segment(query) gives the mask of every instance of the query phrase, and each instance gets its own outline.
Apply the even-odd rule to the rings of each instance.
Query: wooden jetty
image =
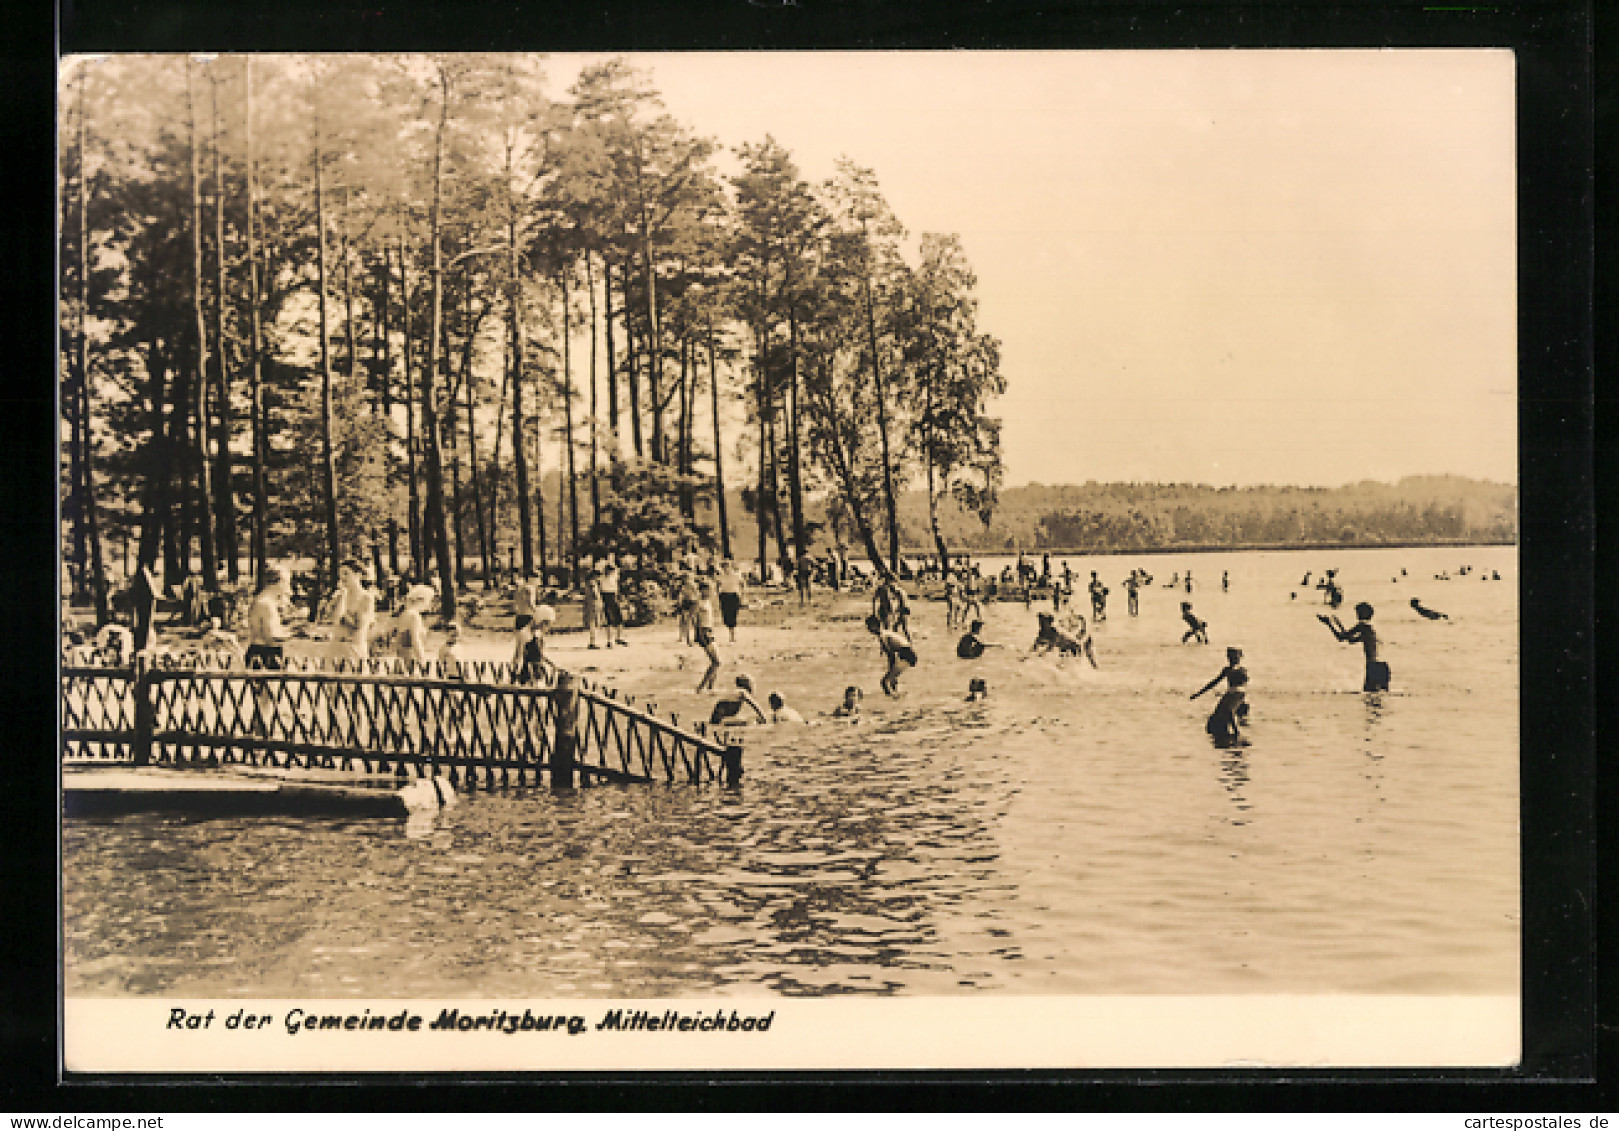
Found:
[[[272,784],[282,804],[316,804],[314,795],[326,791],[333,805],[363,808],[375,798],[356,795],[353,783],[318,779],[310,774],[364,775],[369,795],[384,795],[375,782],[393,783],[393,791],[414,780],[431,779],[465,790],[542,784],[565,787],[603,783],[738,783],[742,777],[741,747],[700,723],[688,729],[677,718],[563,671],[524,672],[509,664],[461,663],[455,670],[383,660],[327,666],[316,660],[294,660],[277,672],[198,660],[151,663],[144,656],[135,668],[62,667],[61,734],[64,765],[73,769],[73,805],[110,805],[114,782],[132,798],[226,802],[223,795],[232,791],[241,805],[268,804]],[[162,779],[85,777],[85,765],[188,772],[203,768],[235,775],[234,791]],[[245,776],[251,770],[282,775],[275,784]]]
[[[63,811],[67,817],[106,816],[137,812],[173,812],[196,816],[274,816],[405,817],[411,811],[410,801],[394,779],[369,782],[324,780],[246,772],[181,769],[111,763],[67,764],[62,771]]]

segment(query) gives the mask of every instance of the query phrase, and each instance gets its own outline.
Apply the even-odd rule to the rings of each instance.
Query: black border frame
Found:
[[[1587,0],[1436,0],[1429,2],[1084,3],[1080,0],[942,0],[924,6],[875,0],[592,0],[578,5],[369,0],[60,0],[57,47],[62,53],[103,51],[642,50],[1407,47],[1511,47],[1517,56],[1521,638],[1524,1063],[1505,1071],[1208,1071],[536,1074],[532,1076],[86,1077],[57,1081],[55,671],[18,657],[55,655],[55,590],[53,284],[55,53],[10,60],[2,138],[10,155],[24,159],[43,208],[1,244],[26,268],[9,274],[32,324],[48,330],[16,357],[26,379],[5,383],[13,441],[4,447],[8,549],[0,565],[0,632],[7,668],[0,692],[12,733],[41,739],[12,744],[5,813],[14,834],[3,862],[8,921],[0,954],[0,1031],[8,1061],[7,1102],[16,1110],[380,1110],[388,1100],[422,1111],[426,1083],[444,1106],[464,1111],[557,1105],[642,1109],[1052,1107],[1177,1111],[1222,1109],[1613,1110],[1614,1023],[1598,1025],[1597,994],[1612,1003],[1615,975],[1598,967],[1597,929],[1612,947],[1614,912],[1596,900],[1614,868],[1596,852],[1596,812],[1613,812],[1612,779],[1596,780],[1596,565],[1614,577],[1608,545],[1597,558],[1596,493],[1619,470],[1593,439],[1616,437],[1613,403],[1594,386],[1595,310],[1615,310],[1615,287],[1595,272],[1596,188],[1606,191],[1602,237],[1613,248],[1612,148],[1595,151],[1597,123],[1613,128],[1610,56],[1592,50],[1619,21]],[[1613,345],[1612,313],[1604,313],[1604,344]],[[1619,616],[1605,585],[1601,613]]]

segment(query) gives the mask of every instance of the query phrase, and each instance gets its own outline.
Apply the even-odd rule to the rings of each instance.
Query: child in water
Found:
[[[863,697],[863,691],[857,686],[851,685],[845,689],[843,703],[832,712],[832,718],[846,719],[852,721],[858,721],[860,714],[860,702]]]
[[[958,658],[966,660],[975,660],[981,657],[986,648],[997,647],[1001,645],[986,642],[982,640],[980,635],[985,623],[981,620],[972,620],[969,631],[958,641],[957,654]]]
[[[887,671],[879,683],[887,694],[893,697],[899,696],[898,681],[906,666],[915,667],[917,663],[917,653],[906,638],[884,627],[880,619],[874,614],[866,619],[867,629],[876,637],[888,663]]]
[[[1066,635],[1055,626],[1055,618],[1048,614],[1038,614],[1039,629],[1031,652],[1054,652],[1060,655],[1084,655],[1094,669],[1098,666],[1094,656],[1094,645],[1088,632],[1084,628],[1083,620],[1079,621],[1079,631],[1077,636]]]
[[[786,704],[783,697],[778,693],[772,692],[768,698],[768,702],[772,710],[772,723],[805,723],[804,719],[800,712]]]
[[[975,678],[970,681],[966,702],[976,702],[987,699],[989,694],[986,681],[982,678]]]
[[[1346,630],[1335,616],[1318,615],[1317,619],[1326,624],[1340,642],[1362,644],[1365,658],[1365,674],[1363,688],[1364,692],[1385,691],[1389,689],[1391,674],[1389,666],[1378,659],[1378,643],[1375,630],[1370,622],[1374,614],[1373,606],[1364,602],[1356,604],[1357,624]]]
[[[1206,623],[1196,616],[1192,609],[1192,602],[1182,601],[1181,606],[1183,620],[1188,626],[1188,630],[1184,633],[1181,640],[1182,644],[1194,639],[1203,644],[1209,643]]]

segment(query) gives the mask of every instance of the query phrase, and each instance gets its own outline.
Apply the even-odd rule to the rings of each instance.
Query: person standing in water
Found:
[[[1224,693],[1206,722],[1205,729],[1212,737],[1217,747],[1247,746],[1249,741],[1241,735],[1240,723],[1246,719],[1247,706],[1244,688],[1248,680],[1247,673],[1241,667],[1236,667],[1223,674],[1228,682],[1228,690]]]
[[[910,641],[908,622],[909,608],[904,594],[891,572],[885,570],[882,581],[873,595],[872,615],[877,618],[884,630],[899,630]]]
[[[1140,585],[1137,572],[1133,569],[1123,583],[1125,589],[1127,601],[1127,611],[1130,616],[1137,616],[1139,612],[1139,591]]]
[[[1227,662],[1225,667],[1205,685],[1191,695],[1190,699],[1194,700],[1211,690],[1223,681],[1227,681],[1229,686],[1236,686],[1232,682],[1239,673],[1245,683],[1247,679],[1247,673],[1241,663],[1243,656],[1241,649],[1229,646],[1226,650]]]
[[[1189,627],[1180,640],[1183,644],[1195,638],[1199,643],[1208,644],[1209,640],[1206,632],[1207,624],[1196,616],[1189,601],[1181,601],[1182,618]]]
[[[1363,691],[1368,692],[1384,691],[1389,690],[1391,675],[1388,665],[1379,659],[1377,634],[1371,623],[1374,612],[1373,606],[1362,601],[1355,606],[1357,622],[1353,627],[1346,630],[1336,616],[1318,615],[1318,619],[1329,628],[1340,642],[1361,644],[1364,650],[1365,672]]]
[[[1097,571],[1092,570],[1090,576],[1090,581],[1088,586],[1093,614],[1093,621],[1106,620],[1106,606],[1107,588],[1100,582]]]
[[[898,681],[906,667],[916,667],[918,657],[910,641],[896,633],[884,627],[876,614],[867,618],[866,624],[868,629],[877,639],[887,662],[887,669],[879,684],[890,697],[899,696]]]

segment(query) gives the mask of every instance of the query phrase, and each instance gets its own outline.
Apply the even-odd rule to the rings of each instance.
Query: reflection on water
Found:
[[[1148,563],[1151,569],[1231,570],[1232,592],[1197,595],[1214,646],[1178,644],[1178,594],[1144,593],[1140,618],[1119,611],[1096,629],[1100,671],[1025,658],[1020,649],[994,650],[976,667],[954,660],[938,609],[925,605],[918,620],[922,661],[897,704],[869,700],[866,720],[752,734],[743,788],[611,787],[476,794],[434,817],[403,822],[123,819],[69,822],[64,831],[65,937],[69,993],[555,996],[906,993],[1511,992],[1517,980],[1516,613],[1510,584],[1446,593],[1447,624],[1379,623],[1400,683],[1387,695],[1358,694],[1359,650],[1340,648],[1289,595],[1309,555],[1253,555]],[[868,643],[828,635],[805,663],[744,656],[761,687],[781,689],[808,713],[831,708],[845,683],[878,674]],[[1225,644],[1243,646],[1251,676],[1251,747],[1216,751],[1201,726],[1207,707],[1186,697],[1217,670]],[[1388,578],[1414,551],[1335,555],[1352,593],[1396,610]],[[1032,637],[1033,617],[1019,606],[990,606],[986,636],[1011,643]],[[990,681],[991,700],[962,701],[969,669]],[[1510,552],[1472,550],[1469,561],[1508,572]],[[661,700],[676,705],[688,675],[671,667]],[[1084,566],[1122,575],[1137,561],[1108,559]]]

